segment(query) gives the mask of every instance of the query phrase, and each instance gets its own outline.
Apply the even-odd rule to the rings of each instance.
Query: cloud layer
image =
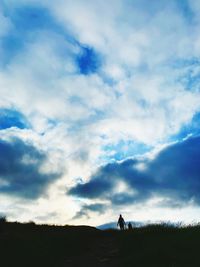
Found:
[[[89,181],[85,183],[76,185],[74,188],[70,189],[69,193],[76,196],[84,198],[95,199],[108,200],[115,205],[128,205],[134,203],[146,202],[147,201],[154,197],[160,197],[166,199],[169,206],[170,201],[172,205],[180,202],[183,206],[190,202],[199,205],[200,203],[200,166],[199,162],[200,154],[199,150],[200,142],[200,137],[193,137],[181,142],[170,145],[159,152],[154,159],[143,160],[139,159],[131,159],[116,163],[111,163],[99,168],[99,169],[95,174],[91,176]],[[118,192],[120,182],[124,183],[127,187],[120,192]]]
[[[42,167],[47,160],[47,156],[43,152],[38,150],[37,148],[30,144],[26,144],[26,143],[19,139],[15,138],[9,142],[0,140],[0,192],[5,194],[18,196],[23,198],[34,199],[39,197],[43,194],[50,184],[60,177],[60,173],[56,173],[46,172],[42,171]]]
[[[180,206],[184,203],[199,203],[198,193],[194,185],[198,188],[198,161],[192,160],[193,155],[199,153],[194,148],[199,146],[198,140],[199,130],[200,92],[199,84],[200,76],[200,6],[197,1],[186,0],[152,1],[150,6],[148,0],[112,0],[108,1],[94,0],[59,0],[55,1],[45,0],[9,0],[0,2],[0,94],[0,130],[1,146],[6,155],[1,157],[1,195],[8,197],[11,203],[15,196],[32,199],[35,204],[38,199],[46,197],[50,203],[38,205],[48,214],[58,214],[57,222],[77,218],[86,218],[99,209],[103,215],[104,204],[109,209],[111,204],[125,207],[129,204],[145,203],[155,197],[163,198],[168,206]],[[166,147],[152,159],[147,159],[145,152],[151,154],[161,146]],[[65,207],[65,202],[68,209],[57,212],[60,207]],[[34,212],[30,210],[30,219]],[[66,186],[69,190],[66,195]],[[82,184],[77,183],[82,180]]]

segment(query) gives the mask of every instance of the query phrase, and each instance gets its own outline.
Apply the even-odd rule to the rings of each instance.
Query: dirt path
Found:
[[[118,267],[119,265],[118,258],[119,260],[119,249],[115,241],[112,237],[106,236],[98,240],[94,243],[90,245],[92,246],[84,253],[73,258],[69,258],[65,260],[63,265],[61,266],[72,267]]]

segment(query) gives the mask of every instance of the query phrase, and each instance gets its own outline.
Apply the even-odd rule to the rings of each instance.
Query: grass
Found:
[[[119,236],[119,240],[121,255],[123,255],[121,259],[121,266],[127,266],[125,267],[134,266],[146,266],[173,267],[177,266],[184,267],[200,266],[199,250],[200,244],[200,226],[193,226],[180,228],[176,228],[171,226],[161,225],[153,225],[150,226],[139,228],[132,231],[123,233]]]
[[[200,226],[176,227],[165,225],[151,225],[144,227],[134,229],[130,231],[123,231],[109,230],[103,231],[87,226],[59,226],[37,225],[33,223],[22,224],[6,222],[6,220],[0,220],[0,265],[3,267],[27,266],[26,267],[38,266],[59,267],[65,266],[82,267],[96,266],[122,267],[139,267],[143,266],[154,267],[195,267],[200,266],[199,247],[200,249]]]

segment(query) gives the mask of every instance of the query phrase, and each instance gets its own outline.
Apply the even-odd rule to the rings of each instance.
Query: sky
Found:
[[[0,0],[0,215],[12,221],[58,224],[77,224],[99,225],[115,221],[121,213],[126,221],[166,221],[191,223],[200,221],[200,1],[185,0],[58,0]]]

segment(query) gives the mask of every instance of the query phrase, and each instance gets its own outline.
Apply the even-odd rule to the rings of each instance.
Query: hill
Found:
[[[93,227],[85,226],[59,226],[37,225],[33,223],[22,224],[18,223],[0,222],[0,250],[1,254],[0,261],[0,266],[5,267],[13,267],[17,266],[24,267],[40,266],[57,267],[117,267],[147,266],[172,267],[183,266],[194,267],[200,266],[199,252],[200,242],[200,225],[182,228],[177,228],[165,225],[151,225],[121,232],[116,230],[99,230]]]
[[[101,230],[114,229],[118,229],[116,221],[115,222],[111,222],[104,224],[98,226],[97,228]],[[133,227],[140,227],[150,224],[152,224],[152,222],[150,221],[143,222],[137,221],[130,221]],[[126,224],[127,226],[127,221]]]

